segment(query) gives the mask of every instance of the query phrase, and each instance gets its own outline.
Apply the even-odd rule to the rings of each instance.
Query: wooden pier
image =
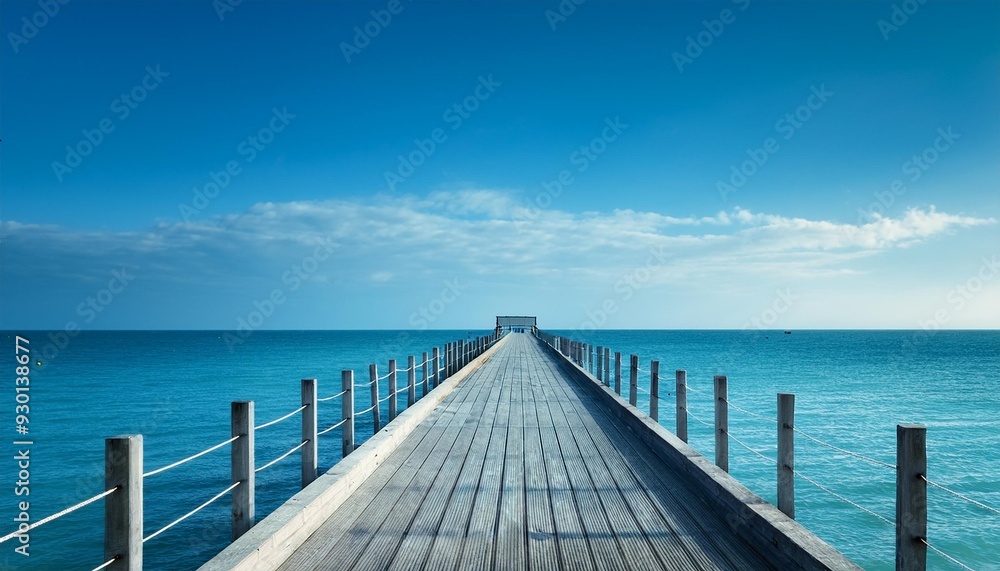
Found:
[[[201,569],[247,569],[859,569],[856,565],[777,509],[755,495],[556,350],[530,334],[511,333],[471,361],[265,519],[255,525]]]

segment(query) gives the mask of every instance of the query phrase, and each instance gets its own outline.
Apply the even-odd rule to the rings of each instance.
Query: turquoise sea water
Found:
[[[662,393],[672,392],[673,369],[688,370],[689,409],[703,420],[712,419],[712,375],[727,374],[731,403],[765,418],[730,409],[730,433],[768,458],[775,454],[775,394],[795,392],[797,428],[842,448],[891,464],[895,462],[895,424],[909,421],[928,425],[928,477],[996,508],[1000,503],[1000,332],[817,331],[773,332],[707,331],[604,331],[588,333],[551,331],[640,356],[643,370],[654,357],[661,362]],[[34,521],[100,492],[103,488],[103,449],[106,436],[143,433],[146,471],[160,467],[229,438],[229,402],[255,400],[257,425],[298,408],[301,378],[318,377],[320,398],[339,392],[340,370],[354,369],[357,383],[367,379],[367,364],[376,362],[384,373],[388,359],[404,360],[445,342],[488,331],[410,331],[256,332],[230,352],[221,332],[85,332],[58,349],[47,332],[15,332],[31,341],[31,516]],[[867,569],[893,569],[893,526],[798,479],[795,506],[799,521]],[[17,541],[0,544],[0,564],[10,569],[90,569],[102,563],[103,511],[100,501],[31,532],[30,558],[13,553]],[[933,488],[929,490],[929,541],[976,570],[1000,569],[1000,517]],[[891,470],[796,437],[796,469],[839,494],[892,521],[896,478]],[[145,481],[145,534],[153,532],[228,487],[229,451],[225,448]],[[193,569],[224,547],[229,540],[229,499],[225,498],[145,544],[147,569]],[[16,466],[14,333],[3,332],[2,361],[9,374],[0,425],[8,427],[0,466],[1,535],[14,530]],[[298,453],[257,475],[257,511],[259,520],[300,489]],[[730,444],[730,473],[768,501],[775,501],[775,467],[734,442]],[[300,441],[298,416],[257,433],[257,465],[277,457]],[[321,469],[330,467],[341,455],[338,429],[319,439]],[[690,444],[710,458],[714,457],[712,429],[691,421]],[[319,407],[320,428],[339,421],[339,401]],[[674,428],[673,407],[660,405],[660,424]],[[358,439],[371,434],[370,415],[358,418]],[[931,553],[929,569],[960,568]],[[367,394],[359,389],[356,408],[367,408]],[[639,393],[639,408],[648,408],[648,395]]]

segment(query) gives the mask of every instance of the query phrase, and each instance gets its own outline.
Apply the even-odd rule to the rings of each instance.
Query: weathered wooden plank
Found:
[[[492,568],[502,570],[522,570],[527,568],[527,551],[525,531],[527,524],[524,483],[524,448],[523,391],[525,375],[524,358],[519,358],[513,364],[513,374],[511,380],[511,398],[507,429],[507,439],[504,460],[501,497],[497,519],[497,554]]]
[[[530,569],[557,569],[561,568],[547,472],[544,461],[540,429],[541,424],[539,416],[543,414],[548,415],[548,410],[545,404],[545,391],[540,385],[537,369],[530,367],[525,371],[524,435],[525,495],[527,510],[527,543]]]
[[[683,474],[679,474],[610,413],[583,381],[567,374],[570,366],[543,351],[530,336],[516,334],[482,367],[456,387],[305,544],[285,564],[283,568],[362,569],[764,569],[770,567],[753,548],[734,535],[725,519],[713,511]]]
[[[492,569],[496,536],[498,508],[501,492],[511,394],[509,383],[505,382],[497,409],[482,471],[471,513],[459,565],[463,569]]]
[[[490,406],[492,394],[489,387],[481,381],[473,390],[477,391],[477,396],[472,408],[476,416],[466,420],[463,426],[458,427],[461,431],[457,440],[434,477],[430,489],[420,505],[417,513],[408,527],[388,569],[409,570],[419,568],[424,565],[439,530],[445,514],[451,507],[451,500],[456,490],[462,469],[467,460],[477,436],[490,433],[489,427],[480,421],[488,415],[495,414],[495,406]],[[471,423],[473,430],[469,430]]]
[[[382,494],[390,481],[400,471],[412,470],[425,460],[435,442],[434,438],[427,436],[443,429],[444,425],[451,421],[454,413],[471,394],[472,384],[462,384],[442,404],[440,408],[431,414],[364,483],[307,542],[308,547],[298,551],[284,564],[283,569],[315,568],[337,549],[342,540],[358,542],[368,530],[357,524],[365,512],[391,509],[393,499]]]
[[[489,395],[489,405],[481,418],[473,441],[437,533],[431,540],[430,550],[425,565],[426,569],[455,569],[461,555],[481,477],[493,429],[493,424],[501,399],[502,383],[492,383]]]

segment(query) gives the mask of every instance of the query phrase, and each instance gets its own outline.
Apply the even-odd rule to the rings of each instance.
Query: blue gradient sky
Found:
[[[71,2],[43,19],[38,2],[3,2],[0,142],[0,328],[239,328],[459,328],[488,326],[496,313],[538,314],[543,327],[684,328],[842,328],[995,327],[1000,321],[1000,231],[1000,40],[997,2],[927,2],[902,19],[901,2],[586,2],[558,20],[559,2],[403,2],[385,26],[388,2],[246,2],[222,14],[209,2]],[[85,150],[103,121],[107,133],[73,169],[66,145]],[[227,182],[213,198],[198,198],[214,180]],[[133,91],[144,100],[129,105],[121,96]],[[399,156],[420,162],[410,175]],[[355,42],[366,25],[378,35]],[[751,176],[731,178],[742,166]]]

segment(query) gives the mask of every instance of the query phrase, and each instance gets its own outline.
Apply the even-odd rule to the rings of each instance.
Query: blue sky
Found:
[[[75,2],[48,16],[39,2],[6,1],[1,5],[0,92],[0,327],[11,328],[386,328],[487,328],[496,314],[533,314],[548,328],[995,328],[1000,321],[1000,160],[1000,5],[995,2],[566,2],[244,2],[223,10],[223,2]]]

